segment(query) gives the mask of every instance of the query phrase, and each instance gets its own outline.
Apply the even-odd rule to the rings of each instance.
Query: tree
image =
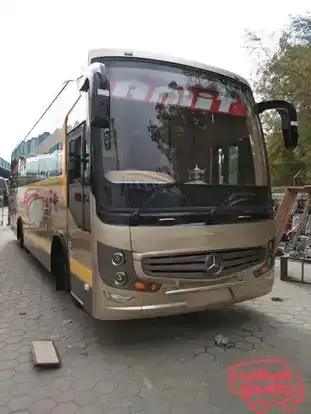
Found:
[[[255,92],[263,99],[285,99],[295,104],[298,112],[299,132],[299,144],[295,151],[286,150],[283,145],[281,133],[280,123],[274,113],[264,116],[263,120],[266,133],[271,175],[273,185],[291,185],[295,174],[300,170],[306,182],[311,182],[311,13],[305,15],[292,18],[289,27],[285,29],[278,40],[275,48],[266,45],[263,37],[251,32],[246,33],[246,45],[250,54],[255,55],[260,63],[257,67],[255,85]]]

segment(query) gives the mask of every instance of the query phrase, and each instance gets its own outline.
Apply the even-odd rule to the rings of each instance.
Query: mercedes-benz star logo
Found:
[[[223,262],[223,257],[218,254],[210,254],[206,256],[205,261],[205,272],[211,275],[218,275],[223,271],[224,267]]]

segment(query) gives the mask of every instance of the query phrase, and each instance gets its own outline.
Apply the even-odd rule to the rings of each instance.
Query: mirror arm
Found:
[[[281,116],[283,117],[285,113],[288,117],[289,117],[291,125],[296,126],[297,120],[297,114],[294,105],[282,100],[273,100],[269,101],[263,101],[255,104],[255,111],[258,115],[262,113],[267,110],[274,109],[276,109]]]
[[[280,100],[272,100],[270,101],[263,101],[255,104],[254,108],[257,115],[258,115],[267,110],[275,109],[281,117],[282,125],[282,129],[285,146],[287,148],[296,148],[298,139],[298,133],[297,129],[298,125],[297,118],[297,113],[294,105],[288,102]]]

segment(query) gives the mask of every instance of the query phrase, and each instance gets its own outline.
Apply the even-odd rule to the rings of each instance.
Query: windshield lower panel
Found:
[[[160,215],[176,216],[175,224],[190,222],[239,222],[245,209],[249,220],[267,219],[270,213],[271,202],[265,146],[258,118],[254,112],[252,92],[246,85],[214,73],[177,65],[159,64],[152,61],[96,59],[105,63],[108,71],[111,98],[110,109],[111,120],[110,129],[91,128],[93,187],[99,214],[109,221],[109,217],[120,216],[122,222],[131,217],[143,206],[140,223],[158,222]],[[221,209],[213,218],[206,219],[210,212],[231,194],[243,192],[249,194],[244,200]],[[189,181],[184,185],[173,186],[155,191],[156,186],[183,181]]]
[[[270,209],[263,209],[261,211],[253,212],[248,214],[240,212],[223,213],[212,216],[208,213],[190,212],[181,211],[180,213],[176,212],[169,214],[161,212],[150,212],[140,214],[139,219],[133,214],[120,211],[104,210],[99,210],[98,215],[102,221],[108,224],[126,225],[133,226],[169,226],[199,224],[202,225],[232,224],[258,222],[270,220],[273,218]]]
[[[152,191],[137,190],[130,186],[110,184],[108,192],[106,186],[100,188],[105,190],[98,199],[107,201],[103,204],[97,203],[98,216],[105,222],[113,224],[136,225],[183,225],[193,223],[203,223],[207,225],[226,223],[227,224],[233,223],[252,222],[273,219],[273,205],[269,187],[236,187],[226,186],[192,185],[187,184],[183,186],[166,189],[159,186],[154,187],[154,196],[151,201]],[[126,198],[131,207],[105,207],[113,204],[112,198],[123,197],[123,193],[127,193]],[[141,210],[141,206],[150,200],[150,205]],[[231,201],[226,202],[231,197]]]

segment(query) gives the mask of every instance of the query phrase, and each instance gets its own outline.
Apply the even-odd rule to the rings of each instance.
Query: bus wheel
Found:
[[[68,256],[66,253],[63,245],[59,238],[55,237],[52,242],[51,255],[51,271],[55,278],[56,282],[56,291],[65,291],[70,292],[70,271],[69,267]]]
[[[24,248],[24,240],[23,227],[21,219],[18,219],[17,224],[17,239],[19,243],[20,248]]]

